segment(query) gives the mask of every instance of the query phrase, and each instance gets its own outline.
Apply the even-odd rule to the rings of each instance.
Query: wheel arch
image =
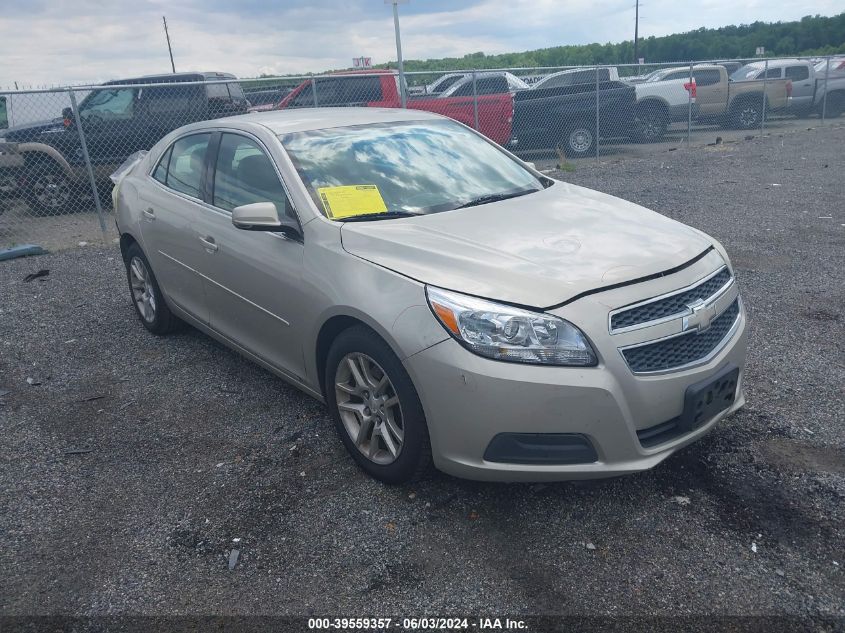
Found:
[[[649,96],[638,100],[635,106],[635,114],[647,109],[656,109],[665,115],[668,120],[669,114],[669,104],[665,99],[655,96]]]
[[[315,343],[315,360],[317,379],[320,392],[325,397],[326,390],[325,373],[328,354],[332,344],[341,333],[353,327],[362,326],[372,331],[388,344],[395,353],[396,349],[386,337],[369,323],[358,317],[347,313],[338,313],[325,320],[319,329]],[[401,360],[401,355],[397,355]]]
[[[140,243],[132,234],[127,232],[122,232],[119,239],[119,244],[122,257],[124,261],[126,261],[127,253],[129,249],[133,244],[137,244],[143,250]]]
[[[34,164],[46,162],[51,162],[64,172],[69,179],[76,180],[76,173],[62,154],[54,147],[41,143],[30,143],[19,143],[17,150],[23,157],[25,168]]]

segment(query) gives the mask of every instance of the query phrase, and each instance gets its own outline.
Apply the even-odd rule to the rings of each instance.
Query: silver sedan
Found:
[[[155,334],[167,334],[186,321],[327,404],[340,438],[356,462],[370,475],[389,483],[407,482],[434,467],[457,476],[493,480],[545,480],[610,476],[648,469],[697,438],[743,404],[742,379],[746,352],[745,313],[727,254],[717,241],[697,230],[623,200],[548,178],[469,128],[444,117],[417,111],[346,108],[269,112],[194,124],[173,131],[143,156],[134,157],[116,174],[115,211],[132,299],[143,326]]]

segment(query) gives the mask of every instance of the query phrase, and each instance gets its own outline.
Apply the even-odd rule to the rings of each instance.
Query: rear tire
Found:
[[[593,128],[587,123],[579,122],[568,127],[565,131],[562,139],[558,144],[556,149],[562,150],[567,158],[579,158],[591,155],[595,152],[596,135]]]
[[[130,293],[135,311],[145,328],[157,335],[164,335],[175,331],[180,323],[179,319],[172,313],[167,305],[151,267],[144,253],[138,244],[134,243],[127,250],[125,256],[125,262]]]
[[[825,118],[839,118],[845,111],[845,93],[839,92],[835,92],[828,95],[826,106],[824,106]],[[820,116],[822,111],[820,108],[819,112]]]
[[[431,450],[428,430],[422,406],[410,377],[399,359],[383,339],[370,329],[360,324],[341,332],[333,342],[328,353],[324,376],[326,402],[341,440],[356,463],[371,476],[387,484],[403,484],[422,478],[431,468]]]
[[[760,126],[762,119],[762,104],[758,102],[746,101],[745,102],[735,105],[732,110],[730,118],[730,122],[732,126],[738,129],[754,129]]]

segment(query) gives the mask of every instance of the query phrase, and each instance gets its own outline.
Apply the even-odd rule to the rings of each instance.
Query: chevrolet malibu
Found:
[[[645,470],[696,439],[744,404],[742,381],[746,352],[745,313],[728,255],[716,240],[697,230],[620,199],[549,178],[469,128],[436,114],[395,109],[350,108],[268,112],[188,125],[173,132],[121,170],[113,197],[131,297],[142,325],[160,336],[187,322],[327,404],[341,441],[361,468],[383,482],[402,483],[422,475],[431,465],[455,476],[485,480],[547,480],[604,477]]]

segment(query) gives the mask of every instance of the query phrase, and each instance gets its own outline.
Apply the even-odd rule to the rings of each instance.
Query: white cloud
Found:
[[[177,70],[219,70],[246,77],[266,73],[297,73],[347,67],[354,56],[366,55],[381,63],[395,58],[391,9],[379,0],[246,0],[235,3],[218,0],[184,0],[176,4],[170,0],[57,0],[14,4],[15,0],[0,22],[0,39],[3,43],[3,62],[0,66],[0,86],[56,84],[87,82],[169,71],[169,62],[160,15],[168,17]],[[439,0],[412,0],[412,5],[402,5],[403,51],[407,59],[458,56],[477,51],[495,53],[569,44],[630,40],[633,30],[633,0],[468,0],[450,3]],[[702,26],[795,19],[807,14],[833,15],[842,9],[839,0],[821,0],[799,6],[785,0],[752,0],[740,4],[732,0],[704,0],[693,5],[665,0],[648,0],[642,9],[641,36],[687,31]]]

